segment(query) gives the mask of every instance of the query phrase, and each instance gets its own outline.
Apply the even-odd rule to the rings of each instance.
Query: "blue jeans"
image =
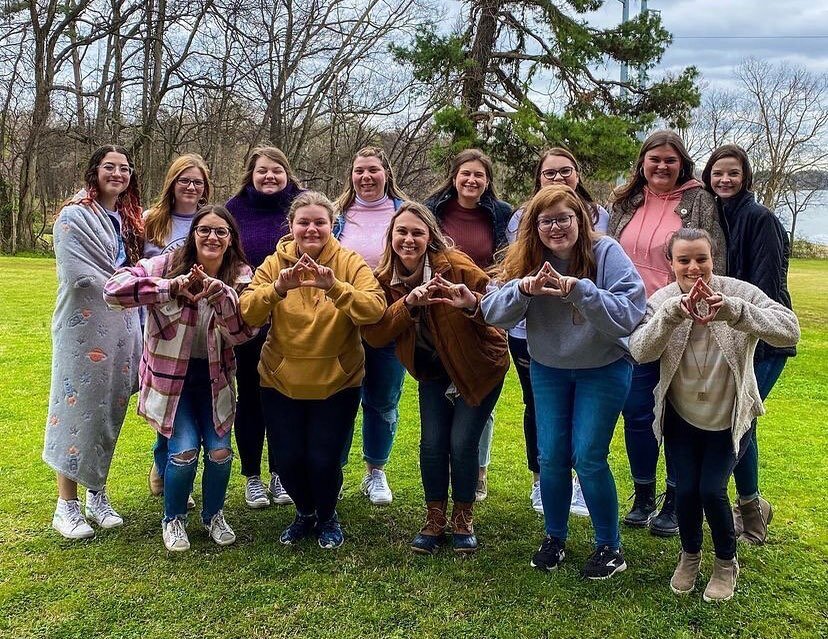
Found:
[[[452,485],[452,497],[455,502],[468,503],[474,501],[478,475],[478,451],[481,434],[501,392],[502,382],[495,387],[483,400],[479,406],[470,406],[459,395],[450,400],[444,395],[451,383],[447,378],[420,382],[419,391],[421,430],[420,453],[420,466],[426,501],[442,501],[448,498],[449,477]]]
[[[164,476],[164,520],[169,521],[175,518],[187,518],[187,499],[192,487],[197,468],[199,449],[204,448],[204,469],[202,477],[202,519],[206,524],[223,507],[231,470],[232,452],[222,459],[214,459],[214,454],[220,451],[231,451],[230,432],[220,437],[216,432],[213,419],[210,378],[207,360],[191,358],[174,420],[172,435],[167,443],[168,454]]]
[[[530,365],[530,374],[535,402],[541,493],[543,502],[546,534],[565,540],[568,535],[568,522],[572,485],[571,472],[574,467],[579,478],[585,501],[591,515],[596,546],[620,547],[617,490],[607,459],[616,421],[626,399],[631,383],[632,365],[624,358],[602,367],[587,369],[559,369],[545,366],[533,360]]]
[[[759,496],[758,473],[758,443],[754,419],[754,428],[752,428],[742,457],[735,467],[733,473],[737,494],[744,499],[751,499]],[[754,370],[760,396],[763,401],[767,398],[782,372],[789,356],[783,355],[778,355],[760,360],[754,360]]]
[[[632,380],[628,396],[622,410],[626,449],[633,481],[642,484],[650,484],[656,482],[656,471],[659,454],[659,445],[653,432],[654,410],[655,401],[653,392],[659,381],[660,371],[660,362],[633,365]],[[675,478],[669,446],[665,444],[665,454],[667,486],[675,487]]]
[[[388,462],[395,437],[399,419],[398,405],[400,400],[406,371],[395,355],[395,343],[379,348],[374,348],[363,342],[365,353],[365,375],[363,381],[361,399],[363,411],[362,419],[363,453],[363,460],[374,466],[383,466]],[[353,439],[353,427],[342,455],[342,466],[347,463]]]

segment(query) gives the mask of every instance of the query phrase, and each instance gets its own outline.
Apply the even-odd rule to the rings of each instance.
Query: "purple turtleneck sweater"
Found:
[[[251,266],[255,268],[261,265],[267,256],[274,253],[277,241],[289,232],[287,216],[292,200],[303,191],[289,182],[283,190],[271,195],[261,194],[251,185],[246,186],[242,194],[232,197],[225,205],[235,218],[239,226],[242,245]]]

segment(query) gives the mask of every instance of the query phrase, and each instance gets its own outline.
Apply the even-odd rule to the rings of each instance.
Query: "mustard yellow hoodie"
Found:
[[[342,389],[361,385],[364,374],[364,354],[358,326],[377,323],[382,317],[386,306],[384,293],[361,255],[342,247],[333,236],[328,240],[316,262],[333,270],[336,280],[329,291],[313,287],[302,287],[288,291],[285,298],[276,293],[274,285],[281,269],[292,266],[300,257],[296,243],[289,235],[278,242],[275,253],[267,257],[240,298],[241,313],[245,321],[253,327],[271,323],[258,368],[262,386],[272,388],[293,399],[326,399]]]

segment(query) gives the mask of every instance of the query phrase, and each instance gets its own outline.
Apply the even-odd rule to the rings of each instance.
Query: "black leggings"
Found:
[[[537,437],[537,430],[535,418],[535,408],[533,391],[531,386],[529,365],[530,361],[527,344],[527,340],[508,335],[508,344],[522,390],[523,402],[525,406],[523,416],[523,427],[525,440],[528,469],[535,473],[540,473],[538,458]]]
[[[737,462],[732,443],[732,429],[717,431],[708,431],[693,426],[679,416],[668,401],[665,408],[664,429],[665,442],[670,446],[676,479],[676,506],[682,549],[689,553],[697,553],[701,550],[703,536],[702,525],[705,517],[710,527],[716,557],[723,560],[730,560],[736,555],[736,542],[732,513],[727,490],[729,479]],[[740,453],[744,451],[750,439],[751,429],[741,438]]]
[[[261,350],[266,339],[269,327],[265,325],[253,339],[235,348],[237,364],[237,380],[238,398],[234,429],[242,475],[247,477],[261,474],[261,463],[265,434],[268,441],[268,470],[273,473],[276,469],[274,453],[276,445],[273,435],[273,428],[268,428],[266,421],[263,417],[260,393],[260,377],[257,369],[259,362]]]
[[[341,455],[355,420],[361,397],[361,387],[347,388],[323,400],[310,400],[292,399],[271,388],[262,387],[261,394],[263,414],[276,442],[274,448],[276,468],[285,489],[294,501],[298,512],[304,515],[316,514],[320,521],[327,521],[334,513],[339,491],[342,484]]]

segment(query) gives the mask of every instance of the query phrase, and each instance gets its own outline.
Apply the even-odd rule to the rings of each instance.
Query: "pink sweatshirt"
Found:
[[[643,191],[645,201],[635,212],[631,220],[624,228],[619,239],[621,245],[630,258],[644,281],[648,299],[654,292],[672,282],[674,278],[665,254],[666,244],[672,234],[682,227],[682,219],[675,210],[681,200],[683,192],[689,189],[702,187],[701,183],[693,178],[672,191],[660,194],[654,193],[646,186]]]

